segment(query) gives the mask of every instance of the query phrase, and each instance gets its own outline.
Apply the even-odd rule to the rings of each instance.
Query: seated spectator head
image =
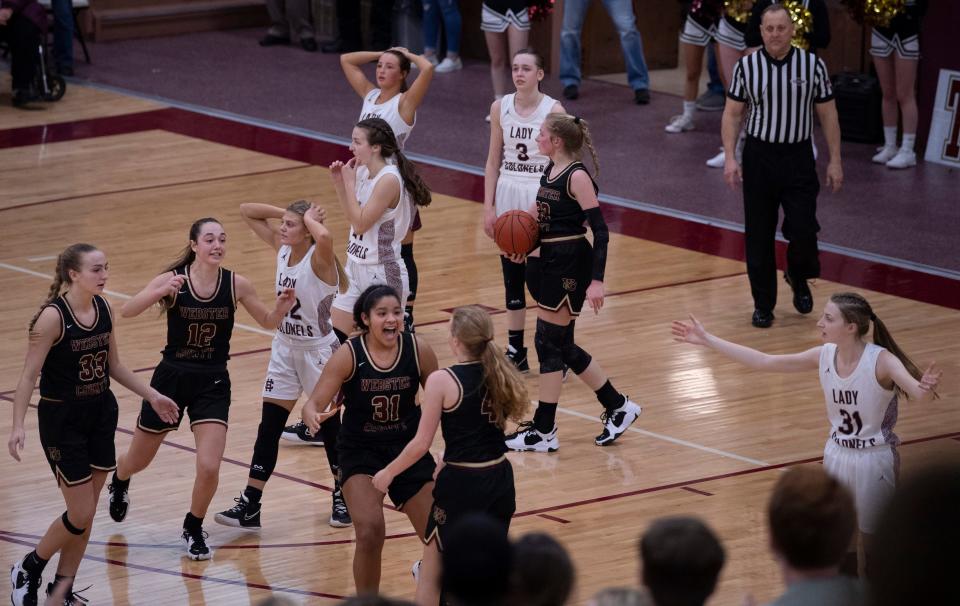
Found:
[[[607,588],[600,591],[593,596],[587,604],[587,606],[654,606],[648,595],[634,588],[622,587],[615,588]]]
[[[513,561],[510,544],[503,524],[484,514],[470,514],[452,524],[443,545],[442,558],[441,587],[449,602],[458,606],[498,605],[502,603],[507,591],[510,572]]]
[[[566,549],[552,537],[545,533],[534,532],[524,535],[513,544],[514,567],[511,578],[509,603],[514,606],[561,606],[569,601],[575,582],[575,569]]]
[[[772,549],[782,564],[800,572],[821,570],[839,567],[845,556],[856,528],[856,513],[851,495],[838,481],[828,475],[821,466],[792,467],[781,475],[769,499],[767,511],[771,545]]]
[[[668,517],[655,520],[640,540],[640,554],[642,562],[642,582],[648,588],[656,606],[702,606],[715,589],[719,574],[725,560],[724,550],[715,534],[699,519],[692,517]]]
[[[955,578],[958,568],[957,548],[960,543],[960,525],[957,521],[957,508],[960,501],[960,466],[942,464],[920,471],[902,483],[894,495],[881,518],[874,538],[873,589],[873,606],[902,606],[906,604],[930,605],[937,604],[960,604],[960,586]]]

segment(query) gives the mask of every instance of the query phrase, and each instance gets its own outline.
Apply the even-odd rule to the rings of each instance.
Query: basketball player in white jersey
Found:
[[[415,206],[427,206],[431,200],[431,195],[412,162],[400,151],[391,127],[382,118],[371,118],[359,121],[353,131],[350,149],[355,157],[346,163],[337,161],[329,165],[338,200],[351,227],[347,250],[346,274],[349,280],[348,290],[338,293],[333,303],[332,320],[341,342],[354,330],[353,308],[360,293],[373,284],[387,284],[399,293],[404,301],[409,293],[409,279],[406,266],[401,258],[401,241],[410,228]]]
[[[276,290],[293,289],[297,301],[280,323],[274,338],[262,395],[263,406],[246,487],[232,508],[215,515],[217,523],[250,530],[260,530],[262,492],[276,465],[281,434],[291,411],[302,392],[311,393],[326,362],[340,346],[330,318],[333,300],[340,286],[347,282],[334,251],[330,231],[323,225],[323,210],[302,200],[289,204],[286,210],[265,204],[248,203],[241,205],[242,218],[258,237],[277,252]],[[351,526],[351,521],[337,479],[338,461],[336,441],[340,426],[340,416],[333,416],[321,428],[325,449],[335,481],[329,525],[336,527]],[[303,426],[304,441],[314,438]],[[270,219],[279,219],[279,223],[271,223]]]
[[[549,159],[538,151],[536,140],[541,126],[548,113],[566,113],[561,103],[540,91],[539,85],[544,76],[543,58],[533,49],[522,49],[513,56],[512,78],[517,91],[494,101],[491,107],[491,135],[487,161],[485,169],[484,214],[483,228],[488,237],[494,238],[494,225],[497,217],[510,210],[528,210],[535,201],[542,173]],[[522,373],[528,371],[527,350],[524,345],[526,264],[514,262],[505,256],[501,258],[506,299],[508,338],[507,355]],[[535,254],[526,258],[531,270],[535,270],[539,257]]]
[[[385,120],[390,126],[396,138],[399,149],[403,150],[406,141],[416,123],[416,112],[425,97],[434,73],[434,66],[428,58],[412,53],[401,46],[382,52],[357,52],[341,55],[341,66],[348,81],[363,101],[359,121],[375,117]],[[401,254],[409,276],[409,290],[405,304],[405,326],[408,331],[413,331],[413,312],[418,284],[418,273],[413,254],[414,232],[421,228],[419,213],[415,211],[409,232],[403,235]],[[362,71],[362,66],[376,60],[376,83],[371,82]],[[413,64],[421,72],[409,88],[405,82]]]
[[[837,293],[831,296],[818,323],[824,344],[796,354],[771,355],[721,339],[711,334],[691,315],[689,323],[675,321],[671,328],[676,341],[707,346],[750,368],[778,372],[793,372],[819,370],[831,431],[825,445],[823,461],[825,470],[846,486],[854,496],[867,567],[870,563],[871,539],[883,506],[894,490],[899,468],[898,438],[893,432],[898,412],[898,401],[901,396],[924,402],[938,397],[935,391],[942,374],[932,363],[924,373],[902,351],[864,298],[856,293]],[[856,576],[856,551],[848,555],[842,568]],[[873,344],[864,340],[873,323]]]

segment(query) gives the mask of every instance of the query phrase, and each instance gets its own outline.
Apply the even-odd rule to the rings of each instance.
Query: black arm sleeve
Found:
[[[609,237],[608,229],[599,207],[593,207],[585,211],[586,216],[594,236],[593,243],[593,263],[592,280],[603,281],[604,277]]]

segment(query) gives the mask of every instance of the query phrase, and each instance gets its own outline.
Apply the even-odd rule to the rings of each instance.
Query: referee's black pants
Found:
[[[797,281],[819,277],[820,271],[817,242],[817,234],[820,228],[816,218],[816,200],[820,188],[810,140],[798,143],[767,143],[749,136],[745,143],[742,161],[745,226],[745,241],[747,270],[756,309],[772,312],[775,307],[777,298],[776,252],[775,238],[781,204],[784,211],[782,231],[787,242],[787,273]]]

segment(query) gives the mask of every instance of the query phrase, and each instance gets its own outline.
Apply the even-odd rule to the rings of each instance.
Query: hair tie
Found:
[[[574,123],[578,125],[581,123],[581,118],[578,116],[574,116],[573,119]]]
[[[870,319],[871,321],[876,322],[877,318],[875,314],[871,311],[870,314]]]

